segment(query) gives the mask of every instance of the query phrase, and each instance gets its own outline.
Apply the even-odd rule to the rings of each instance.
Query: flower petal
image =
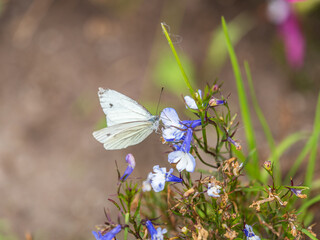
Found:
[[[171,108],[164,108],[161,113],[160,118],[163,124],[167,127],[171,127],[173,126],[180,127],[180,120],[177,113],[176,113],[175,109]]]
[[[197,104],[196,103],[194,99],[189,96],[185,96],[184,99],[187,106],[185,107],[188,108],[198,110]]]
[[[187,153],[186,156],[185,156],[187,160],[186,160],[187,162],[186,167],[186,171],[191,172],[193,172],[195,168],[196,164],[194,157],[189,153]]]
[[[168,159],[169,163],[175,163],[179,162],[182,157],[183,152],[181,151],[175,151],[170,153],[169,152]]]

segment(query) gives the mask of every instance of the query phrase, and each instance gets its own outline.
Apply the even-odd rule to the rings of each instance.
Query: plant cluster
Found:
[[[279,170],[278,151],[273,151],[271,160],[267,160],[261,165],[257,159],[256,149],[252,149],[246,157],[242,151],[240,144],[235,137],[238,125],[236,121],[237,114],[232,114],[228,105],[229,98],[222,94],[221,87],[216,82],[202,90],[195,91],[191,86],[186,77],[177,55],[164,25],[161,25],[181,69],[187,86],[190,91],[190,96],[184,96],[184,104],[194,117],[190,120],[181,120],[174,108],[164,108],[160,115],[161,142],[168,145],[169,152],[167,158],[172,168],[168,170],[163,166],[155,165],[152,170],[144,181],[135,180],[128,178],[136,166],[133,154],[128,154],[126,158],[128,166],[123,175],[118,169],[118,178],[117,199],[109,199],[119,211],[119,216],[117,222],[105,211],[106,223],[93,232],[96,239],[101,240],[113,239],[122,231],[126,240],[131,235],[136,239],[239,239],[255,240],[262,239],[303,239],[307,236],[313,239],[317,239],[315,234],[312,230],[313,225],[305,226],[306,209],[313,203],[307,202],[297,210],[297,200],[304,201],[309,198],[305,192],[310,193],[309,186],[296,186],[292,179],[283,184]],[[223,22],[231,58],[233,49],[228,38],[226,24]],[[233,66],[236,74],[237,64]],[[199,168],[201,162],[204,169]]]

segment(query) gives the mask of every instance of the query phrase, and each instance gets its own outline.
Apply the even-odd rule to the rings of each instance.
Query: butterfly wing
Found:
[[[114,90],[108,89],[99,88],[98,94],[101,106],[103,110],[106,115],[107,122],[107,126],[112,126],[118,124],[131,122],[142,121],[147,121],[154,117],[152,114],[142,106],[132,99]]]
[[[107,150],[111,150],[122,149],[132,145],[135,145],[141,142],[146,138],[154,131],[153,125],[155,124],[151,121],[137,121],[133,122],[127,122],[109,126],[100,130],[93,132],[93,136],[97,139],[96,140],[104,144],[104,148]]]

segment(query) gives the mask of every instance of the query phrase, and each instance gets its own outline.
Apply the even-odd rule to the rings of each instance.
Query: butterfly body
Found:
[[[152,115],[149,111],[132,99],[114,90],[99,88],[98,94],[101,106],[106,115],[107,127],[97,131],[93,132],[93,136],[100,142],[104,144],[104,148],[108,150],[122,149],[132,145],[135,145],[141,142],[151,134],[152,132],[157,130],[159,125],[159,117]]]

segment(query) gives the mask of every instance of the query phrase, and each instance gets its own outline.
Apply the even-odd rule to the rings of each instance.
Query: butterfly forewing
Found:
[[[145,121],[151,119],[152,115],[142,106],[132,99],[114,90],[108,89],[99,88],[98,94],[100,101],[101,106],[103,110],[106,115],[107,121],[107,126],[111,126],[117,124],[128,122],[141,121]]]

